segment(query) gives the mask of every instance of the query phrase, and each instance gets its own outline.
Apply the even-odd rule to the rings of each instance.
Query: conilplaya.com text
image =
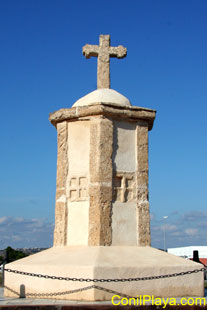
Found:
[[[168,305],[175,305],[173,306],[179,305],[184,306],[189,305],[187,306],[202,305],[206,305],[206,299],[203,297],[182,297],[181,299],[177,299],[172,297],[167,298],[156,297],[152,295],[142,295],[138,296],[138,294],[136,298],[131,298],[121,297],[118,295],[114,295],[112,298],[112,303],[114,306],[123,305],[121,306],[132,305],[145,305],[149,304],[158,306],[162,306],[162,308],[164,308]]]

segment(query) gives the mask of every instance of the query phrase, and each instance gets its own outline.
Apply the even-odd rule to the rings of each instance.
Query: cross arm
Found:
[[[120,45],[121,46],[115,47],[110,47],[109,52],[109,53],[111,57],[124,58],[127,54],[127,49],[124,47]]]
[[[83,54],[87,59],[91,57],[91,56],[96,57],[98,56],[99,50],[99,46],[97,45],[93,45],[85,44],[87,45],[83,46],[82,51]]]

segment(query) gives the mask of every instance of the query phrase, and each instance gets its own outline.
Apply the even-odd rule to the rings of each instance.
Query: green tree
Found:
[[[6,254],[7,263],[9,263],[22,258],[28,256],[28,255],[21,251],[17,250],[15,250],[9,246],[8,248],[7,246],[6,250],[5,248]]]

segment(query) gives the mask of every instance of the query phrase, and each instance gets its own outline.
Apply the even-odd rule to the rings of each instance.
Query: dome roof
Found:
[[[98,89],[88,94],[76,101],[73,105],[73,107],[81,106],[85,106],[94,104],[109,103],[121,106],[131,106],[131,104],[129,100],[126,97],[114,90],[112,89],[104,88],[102,89]]]

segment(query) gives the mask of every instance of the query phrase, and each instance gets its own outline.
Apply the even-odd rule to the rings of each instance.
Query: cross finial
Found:
[[[97,45],[92,45],[86,44],[83,48],[83,54],[86,58],[90,58],[91,56],[98,57],[97,74],[97,87],[98,89],[103,88],[110,88],[110,57],[124,58],[125,57],[127,53],[127,49],[123,46],[113,47],[110,46],[110,35],[100,35],[99,38],[99,46]]]

